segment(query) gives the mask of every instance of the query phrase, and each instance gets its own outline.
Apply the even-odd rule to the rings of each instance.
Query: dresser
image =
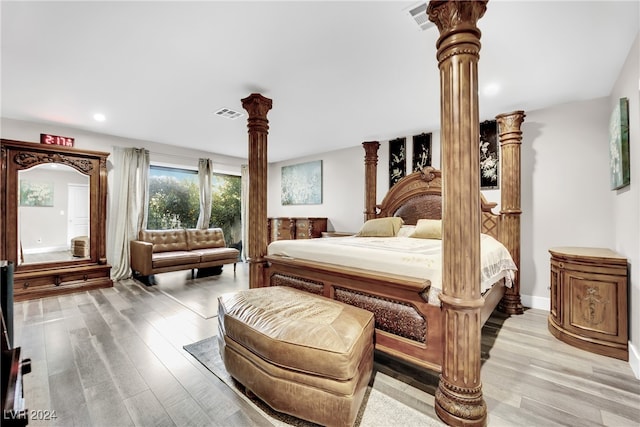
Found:
[[[313,217],[276,217],[272,218],[268,218],[268,230],[269,242],[280,240],[287,240],[317,238],[322,237],[322,233],[327,231],[327,218]]]
[[[556,247],[549,250],[551,255],[550,266],[550,313],[548,319],[548,329],[557,338],[570,345],[595,353],[628,361],[628,304],[627,300],[628,270],[626,258],[609,249],[582,247]]]

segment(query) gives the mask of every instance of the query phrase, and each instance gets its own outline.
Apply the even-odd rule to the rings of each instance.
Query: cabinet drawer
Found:
[[[17,292],[19,293],[22,290],[31,289],[40,287],[53,286],[54,284],[54,278],[51,276],[46,276],[44,277],[28,278],[22,279],[18,279],[14,278],[14,293]]]

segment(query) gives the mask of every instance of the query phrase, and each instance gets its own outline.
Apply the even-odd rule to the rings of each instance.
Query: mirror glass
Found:
[[[28,264],[85,260],[90,258],[89,244],[90,220],[90,202],[89,177],[66,165],[51,163],[38,165],[18,172],[18,252],[17,256],[18,264]]]

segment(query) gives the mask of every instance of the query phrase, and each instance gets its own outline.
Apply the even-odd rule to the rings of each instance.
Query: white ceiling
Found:
[[[237,157],[247,158],[246,114],[233,121],[213,114],[222,107],[245,113],[239,100],[256,91],[274,100],[269,115],[269,161],[278,161],[358,145],[365,140],[382,140],[439,129],[439,76],[436,60],[437,27],[422,32],[406,11],[417,2],[347,1],[228,2],[216,1],[179,2],[1,1],[1,117],[47,123],[55,123],[96,132],[199,149]],[[480,92],[487,83],[499,83],[503,89],[493,98],[480,94],[480,120],[491,119],[495,114],[521,109],[529,111],[557,104],[608,96],[639,29],[639,1],[489,1],[486,14],[477,24],[482,32],[479,72]],[[107,116],[105,122],[96,122],[92,116],[99,111]]]

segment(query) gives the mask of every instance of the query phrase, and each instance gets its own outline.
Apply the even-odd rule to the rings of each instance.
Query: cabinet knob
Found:
[[[559,266],[560,269],[564,269],[564,264],[563,262],[559,262],[558,266]]]

